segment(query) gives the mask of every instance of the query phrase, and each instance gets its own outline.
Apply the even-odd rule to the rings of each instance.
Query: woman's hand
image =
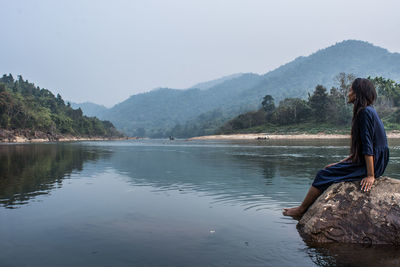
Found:
[[[365,192],[365,191],[369,191],[371,188],[375,180],[374,176],[369,176],[365,177],[365,178],[361,180],[361,190]]]
[[[370,190],[372,185],[373,184],[375,179],[374,176],[374,159],[373,155],[364,155],[365,159],[367,172],[367,177],[363,178],[361,182],[361,190],[365,192]]]

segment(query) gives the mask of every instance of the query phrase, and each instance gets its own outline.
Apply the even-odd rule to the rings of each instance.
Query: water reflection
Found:
[[[197,192],[214,198],[215,203],[240,204],[245,208],[270,209],[272,204],[275,210],[288,205],[294,205],[301,201],[307,189],[312,182],[316,172],[326,164],[340,160],[348,154],[348,140],[302,140],[262,142],[255,141],[227,142],[168,142],[151,140],[146,142],[123,142],[72,144],[6,145],[0,146],[0,204],[9,208],[24,204],[37,195],[46,194],[51,190],[62,185],[62,179],[74,170],[81,171],[85,161],[92,161],[107,156],[106,165],[131,178],[130,183],[135,186],[152,186],[155,191],[176,190],[183,194],[187,192]],[[399,145],[395,143],[391,152],[391,161],[384,175],[400,179],[400,164],[395,164],[400,157],[400,150],[395,149]]]
[[[0,205],[9,209],[0,211],[5,214],[4,227],[0,223],[0,231],[3,238],[0,247],[8,256],[0,256],[0,261],[12,262],[18,253],[13,245],[31,244],[22,253],[36,260],[38,252],[34,248],[44,248],[38,253],[46,256],[47,249],[53,247],[52,262],[60,262],[59,257],[68,265],[70,259],[77,259],[83,255],[83,251],[90,251],[80,266],[133,266],[132,262],[150,263],[154,265],[217,266],[227,265],[308,266],[313,263],[319,266],[395,265],[398,260],[399,251],[393,248],[382,247],[340,246],[318,246],[303,243],[295,228],[295,221],[281,217],[280,209],[285,206],[294,205],[301,201],[317,170],[329,163],[343,158],[348,152],[347,141],[247,142],[169,142],[152,140],[145,141],[109,142],[70,144],[53,144],[0,146]],[[63,180],[72,174],[75,179],[56,194],[43,205],[27,205],[16,212],[10,209],[30,202],[38,195],[48,193],[62,186]],[[400,165],[395,163],[400,157],[400,150],[393,149],[386,175],[399,179]],[[111,262],[115,259],[126,259],[126,262]],[[61,254],[64,248],[68,248],[68,253]],[[92,251],[101,251],[94,257]],[[189,248],[183,257],[181,252]]]
[[[235,143],[225,146],[208,148],[185,145],[171,146],[167,148],[162,146],[143,147],[128,149],[120,149],[112,158],[112,166],[131,178],[134,185],[150,185],[160,191],[166,191],[177,190],[182,193],[189,191],[201,192],[214,198],[214,203],[243,205],[244,210],[251,209],[261,210],[266,209],[277,209],[291,204],[295,204],[302,200],[317,171],[327,164],[338,161],[348,155],[348,147],[346,141],[337,140],[329,143],[308,141],[286,145],[274,143],[266,146],[252,143]],[[316,245],[308,244],[306,252],[314,263],[319,266],[395,266],[400,262],[399,249],[383,246],[365,247],[357,245]],[[393,148],[391,161],[385,175],[395,178],[399,178],[400,168],[396,163],[399,151]],[[157,168],[153,167],[156,162]]]
[[[172,144],[154,143],[150,146],[134,145],[121,147],[116,146],[112,149],[116,151],[110,160],[113,168],[130,177],[133,185],[150,185],[160,191],[177,190],[183,193],[187,191],[195,191],[214,197],[216,203],[236,203],[242,205],[246,208],[271,208],[271,204],[278,204],[279,208],[292,203],[297,203],[309,186],[318,170],[330,162],[337,161],[345,156],[348,151],[346,146],[336,144],[316,143],[308,141],[283,145],[278,142],[274,143],[234,142],[210,143],[176,142]]]
[[[367,247],[362,245],[352,244],[328,244],[324,245],[318,244],[320,245],[309,245],[308,254],[312,260],[316,265],[325,267],[332,266],[400,266],[400,249],[392,246],[386,246],[384,245]]]
[[[112,145],[113,155],[110,159],[110,164],[112,168],[131,178],[131,183],[136,186],[149,185],[160,191],[176,190],[182,193],[193,191],[214,197],[216,203],[240,204],[247,208],[271,208],[271,204],[280,209],[284,206],[296,204],[301,201],[306,191],[311,184],[317,171],[329,163],[336,162],[348,155],[348,140],[302,140],[262,142],[249,141],[233,142],[187,142],[181,141],[173,142],[153,141],[146,141],[116,143]],[[396,164],[390,164],[385,174],[394,178],[400,178],[400,166]],[[396,155],[400,151],[394,151],[391,156],[396,160]]]
[[[95,161],[102,156],[105,156],[110,153],[103,152],[99,149],[88,149],[78,145],[68,144],[34,144],[30,145],[0,145],[0,206],[11,209],[27,203],[39,195],[48,194],[51,190],[62,187],[62,180],[69,175],[75,170],[80,172],[83,168],[83,164],[88,161]]]

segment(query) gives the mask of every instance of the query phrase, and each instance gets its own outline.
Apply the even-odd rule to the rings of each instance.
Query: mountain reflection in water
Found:
[[[27,203],[39,195],[47,194],[52,190],[62,187],[62,181],[74,171],[82,171],[83,165],[86,161],[95,161],[102,157],[108,157],[109,155],[100,149],[95,147],[91,149],[84,149],[80,146],[65,144],[30,144],[28,145],[0,145],[0,205],[11,209]]]

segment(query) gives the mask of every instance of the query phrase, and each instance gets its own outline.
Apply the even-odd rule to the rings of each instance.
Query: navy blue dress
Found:
[[[380,177],[384,172],[389,160],[389,152],[386,135],[383,124],[376,111],[372,106],[368,106],[360,112],[358,117],[360,130],[360,135],[362,146],[362,155],[374,155],[374,166],[375,178]],[[322,191],[328,188],[331,184],[344,181],[348,181],[361,180],[367,176],[366,164],[363,157],[361,163],[354,163],[350,161],[341,162],[327,168],[323,169],[318,172],[312,185]]]

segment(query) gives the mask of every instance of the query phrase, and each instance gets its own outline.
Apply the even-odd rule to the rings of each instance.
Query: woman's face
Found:
[[[354,103],[355,99],[356,99],[356,95],[352,88],[350,88],[350,90],[348,94],[348,103]]]

